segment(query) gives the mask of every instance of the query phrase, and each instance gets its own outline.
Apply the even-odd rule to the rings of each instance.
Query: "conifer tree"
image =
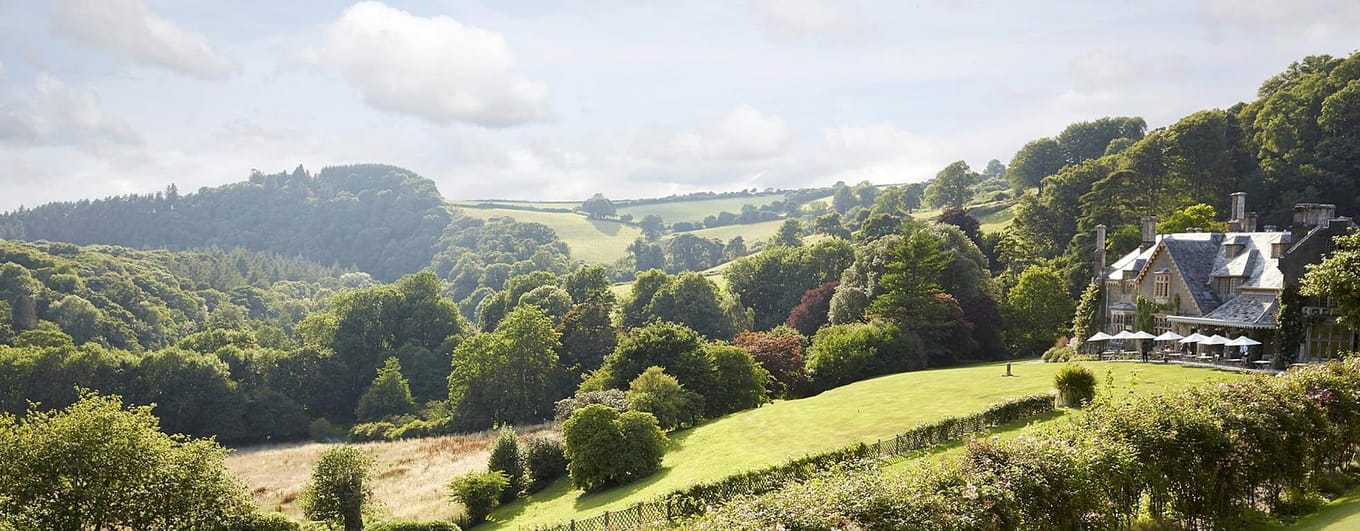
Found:
[[[378,369],[377,376],[361,398],[355,416],[361,421],[372,421],[392,416],[406,414],[415,410],[415,404],[411,394],[408,382],[402,375],[399,361],[395,357],[387,359],[383,367]]]

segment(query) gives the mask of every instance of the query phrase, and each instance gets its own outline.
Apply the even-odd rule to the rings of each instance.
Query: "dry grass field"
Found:
[[[495,432],[488,432],[389,442],[355,444],[374,459],[373,482],[374,495],[381,505],[381,512],[390,518],[424,520],[446,520],[462,513],[462,507],[448,499],[445,487],[450,480],[466,473],[484,471]],[[247,485],[256,503],[262,510],[282,512],[292,518],[302,519],[301,494],[319,454],[332,445],[320,443],[298,443],[294,444],[245,448],[233,452],[227,459],[227,469]],[[557,435],[547,426],[536,426],[521,431],[521,435]]]

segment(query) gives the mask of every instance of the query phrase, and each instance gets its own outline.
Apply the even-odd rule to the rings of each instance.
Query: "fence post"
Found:
[[[603,525],[605,529],[608,529],[610,521],[610,515],[609,511],[605,511],[603,514]]]
[[[673,518],[672,515],[672,511],[673,497],[667,497],[666,502],[666,520],[669,521]]]
[[[638,503],[640,504],[635,505],[635,510],[638,522],[641,524],[643,519],[642,514],[642,503]]]
[[[569,524],[569,527],[570,531],[575,531],[575,521],[576,520],[572,519]]]

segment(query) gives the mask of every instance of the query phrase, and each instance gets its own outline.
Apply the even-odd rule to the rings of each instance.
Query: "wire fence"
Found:
[[[863,459],[886,458],[924,449],[1003,425],[1033,418],[1054,411],[1054,400],[1051,395],[1043,394],[1010,399],[993,405],[981,412],[961,417],[951,417],[915,427],[888,439],[881,439],[871,443],[862,443],[828,452],[806,456],[786,463],[735,475],[713,482],[693,485],[655,500],[641,502],[622,510],[605,512],[596,516],[554,525],[534,528],[539,531],[614,531],[630,529],[697,515],[740,495],[757,495],[776,490],[794,482],[805,480],[836,465]]]

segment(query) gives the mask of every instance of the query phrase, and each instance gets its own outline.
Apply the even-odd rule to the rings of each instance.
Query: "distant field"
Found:
[[[715,238],[725,242],[738,235],[742,236],[745,243],[748,247],[757,242],[768,240],[785,220],[781,219],[742,225],[732,225],[678,233],[674,234],[690,234],[704,238]]]
[[[542,492],[496,511],[489,529],[525,529],[622,508],[642,500],[651,499],[693,483],[715,480],[738,472],[767,466],[811,453],[894,435],[911,427],[945,417],[975,412],[1005,398],[1049,391],[1058,364],[1022,363],[1014,366],[1015,377],[1003,378],[1004,364],[990,364],[898,374],[855,383],[810,398],[772,403],[757,409],[737,413],[673,435],[660,472],[637,483],[591,495],[570,488],[566,480],[558,481]],[[1205,381],[1238,378],[1237,374],[1176,366],[1111,363],[1095,366],[1104,382],[1107,370],[1120,390],[1136,389],[1139,393],[1167,386],[1185,386]]]
[[[591,220],[579,214],[567,213],[540,212],[506,209],[462,208],[463,212],[470,216],[484,219],[499,216],[508,216],[522,222],[537,222],[551,227],[569,247],[572,258],[594,263],[610,263],[627,255],[627,246],[642,234],[640,229],[614,221],[602,220]]]
[[[538,208],[559,208],[574,209],[580,206],[583,201],[526,201],[504,200],[452,200],[448,203],[462,207],[471,207],[479,205],[488,204],[501,205],[515,207]]]
[[[490,447],[496,435],[493,431],[476,434],[449,436],[389,442],[364,443],[355,445],[376,460],[371,483],[375,497],[381,505],[380,513],[391,518],[428,520],[452,518],[462,513],[462,507],[449,501],[445,486],[453,477],[485,469]],[[246,484],[258,506],[265,511],[278,511],[296,519],[302,519],[300,494],[320,453],[331,445],[317,442],[247,448],[233,451],[226,460],[227,470]],[[542,427],[531,429],[529,433],[542,432]]]
[[[637,221],[648,215],[658,215],[668,224],[682,221],[699,222],[709,215],[716,215],[723,211],[739,214],[743,205],[750,204],[757,207],[785,199],[783,194],[771,194],[746,197],[737,197],[678,201],[627,206],[618,209],[618,215],[632,214]]]

